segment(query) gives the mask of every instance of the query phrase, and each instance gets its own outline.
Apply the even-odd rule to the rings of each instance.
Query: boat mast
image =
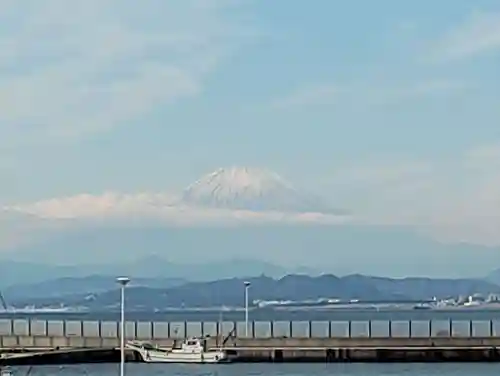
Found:
[[[219,347],[220,350],[222,347],[222,342],[224,337],[223,333],[223,329],[222,312],[222,306],[219,312],[219,329],[220,327],[217,343],[218,341]],[[220,339],[219,337],[220,335]]]

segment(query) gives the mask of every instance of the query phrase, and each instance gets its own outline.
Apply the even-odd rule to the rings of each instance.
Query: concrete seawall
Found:
[[[217,347],[220,338],[232,333],[224,348],[236,355],[239,362],[362,362],[453,361],[500,361],[500,329],[494,321],[465,321],[455,322],[450,320],[442,322],[379,322],[375,321],[361,322],[249,322],[248,338],[244,322],[126,322],[126,339],[146,340],[166,348],[171,347],[175,339],[202,335],[209,336],[209,347]],[[0,348],[2,364],[57,364],[103,362],[117,362],[120,358],[118,348],[120,343],[118,322],[20,320],[13,320],[0,320]],[[127,361],[140,361],[136,353],[127,351]],[[359,327],[363,327],[365,331],[358,331]]]
[[[475,320],[430,320],[407,321],[397,320],[393,321],[373,320],[371,321],[249,321],[247,330],[245,322],[237,321],[209,322],[192,321],[152,322],[130,321],[125,322],[126,337],[147,338],[183,338],[187,336],[194,336],[207,335],[215,336],[235,330],[237,336],[249,335],[254,338],[284,337],[309,338],[340,337],[412,337],[425,338],[439,336],[468,337],[500,337],[500,321],[488,320],[479,321]],[[113,337],[118,337],[120,324],[116,321],[43,320],[34,318],[30,320],[22,319],[0,319],[0,335],[48,336]]]
[[[420,362],[450,361],[459,362],[484,361],[500,361],[500,338],[444,338],[280,338],[257,339],[253,338],[232,338],[226,345],[226,349],[236,355],[239,362]],[[73,363],[114,362],[119,361],[119,338],[78,337],[10,336],[4,336],[0,338],[4,353],[25,353],[12,358],[3,359],[2,364],[50,364]],[[174,339],[161,339],[154,342],[161,346],[170,347],[173,343]],[[128,351],[127,361],[140,361],[138,355]],[[217,341],[212,338],[209,342],[209,347],[217,347]]]
[[[237,338],[231,339],[226,343],[226,347],[235,348],[324,348],[401,348],[412,347],[417,348],[448,347],[452,348],[459,347],[463,348],[484,347],[500,348],[500,337],[468,338],[447,337],[435,338]],[[92,348],[113,348],[120,346],[120,338],[87,337],[30,336],[14,336],[0,336],[0,348],[6,351],[17,349]],[[162,347],[171,347],[175,339],[155,339],[151,341]],[[217,347],[217,340],[213,337],[209,342],[209,347]],[[126,340],[136,339],[131,337]]]

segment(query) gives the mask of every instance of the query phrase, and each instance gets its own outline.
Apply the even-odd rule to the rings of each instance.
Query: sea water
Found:
[[[436,375],[443,376],[498,376],[500,368],[500,364],[490,363],[469,363],[465,364],[455,363],[411,364],[373,364],[365,363],[347,364],[242,364],[204,365],[186,364],[182,365],[172,364],[127,364],[125,371],[126,376],[232,376],[324,376],[328,375],[343,376],[430,376]],[[37,366],[32,368],[30,376],[58,375],[65,376],[79,376],[83,375],[98,376],[119,376],[119,364],[100,364],[98,365],[58,366]],[[24,376],[28,369],[27,367],[13,368],[15,376]]]

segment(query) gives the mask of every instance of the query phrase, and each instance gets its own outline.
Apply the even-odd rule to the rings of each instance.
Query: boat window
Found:
[[[189,346],[193,346],[197,345],[196,341],[188,341],[187,345]]]
[[[176,341],[174,341],[174,343],[172,347],[174,349],[180,349],[182,348],[181,344],[180,344]]]

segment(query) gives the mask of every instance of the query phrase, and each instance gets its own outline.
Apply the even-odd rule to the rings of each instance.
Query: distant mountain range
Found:
[[[468,244],[444,244],[415,233],[406,228],[353,225],[278,225],[222,227],[168,227],[157,225],[127,224],[109,225],[88,225],[62,232],[32,244],[17,247],[15,253],[4,253],[3,259],[45,264],[80,265],[77,269],[85,269],[84,274],[73,268],[65,276],[126,272],[143,269],[164,277],[183,277],[176,265],[190,265],[194,261],[206,265],[220,265],[220,260],[249,259],[264,260],[266,264],[283,265],[285,274],[293,272],[293,265],[301,265],[322,272],[344,275],[356,273],[397,277],[412,275],[435,277],[443,276],[456,278],[481,276],[494,265],[500,265],[500,252],[497,248]],[[154,262],[143,268],[137,260],[146,259],[152,255],[169,260],[175,267],[170,267]],[[231,270],[231,276],[247,275],[245,262],[217,269],[223,271]],[[16,278],[18,270],[8,267],[6,272]],[[210,274],[211,279],[222,278],[229,275]],[[29,267],[28,275],[39,272]],[[267,267],[259,266],[256,270],[266,271]],[[110,264],[114,269],[108,273]],[[189,273],[188,268],[180,268]],[[192,275],[199,271],[193,270]]]
[[[90,293],[104,293],[117,289],[116,276],[108,275],[90,275],[85,277],[64,277],[56,278],[37,283],[30,283],[13,285],[3,289],[2,293],[9,303],[18,300],[29,300],[41,297],[44,299],[65,299],[69,296],[86,295]],[[133,278],[133,287],[167,288],[188,283],[188,281],[178,278],[140,278]]]
[[[148,286],[164,286],[166,280],[168,285],[173,281],[205,281],[242,276],[250,277],[264,275],[274,277],[280,277],[289,273],[320,274],[320,272],[310,268],[285,268],[270,263],[249,259],[232,259],[223,261],[199,264],[193,263],[187,264],[173,263],[153,255],[134,260],[117,263],[100,263],[65,266],[37,263],[4,260],[0,261],[0,288],[7,292],[12,288],[10,292],[16,291],[15,295],[18,296],[20,291],[40,289],[50,292],[60,290],[61,286],[65,288],[74,288],[74,292],[93,291],[94,287],[100,290],[111,288],[116,277],[120,275],[126,275],[132,277],[135,284],[144,284]]]
[[[485,279],[490,282],[500,285],[500,268],[494,270],[487,275]]]
[[[250,281],[252,300],[314,300],[322,298],[355,299],[374,301],[409,301],[430,299],[435,296],[439,298],[456,297],[463,295],[500,293],[500,286],[482,279],[443,279],[413,278],[395,279],[357,275],[352,275],[340,278],[333,275],[324,275],[315,277],[294,274],[278,278],[264,276],[248,278],[233,278],[204,282],[187,282],[179,280],[157,279],[139,279],[131,283],[127,290],[127,306],[131,309],[149,310],[164,309],[170,307],[204,307],[241,306],[244,288],[244,281]],[[79,281],[72,279],[59,279],[37,286],[12,287],[9,292],[11,297],[10,303],[17,306],[34,305],[39,306],[84,306],[92,310],[105,310],[116,309],[119,301],[119,291],[113,284],[113,279],[100,276],[93,276]],[[75,286],[88,286],[84,293]],[[24,295],[19,293],[23,289]],[[60,295],[53,292],[59,291]]]

